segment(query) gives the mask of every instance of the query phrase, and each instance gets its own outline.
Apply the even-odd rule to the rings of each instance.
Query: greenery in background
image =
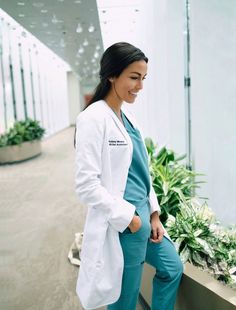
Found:
[[[223,227],[217,220],[206,202],[200,203],[200,197],[196,197],[195,190],[201,182],[196,181],[196,176],[202,175],[189,170],[185,166],[181,161],[186,156],[177,157],[173,151],[168,150],[164,147],[157,152],[157,147],[151,139],[145,139],[146,144],[150,160],[150,169],[153,180],[153,184],[161,209],[161,219],[170,236],[175,243],[178,251],[183,262],[188,261],[206,270],[211,273],[219,280],[235,288],[236,286],[236,227]]]
[[[191,199],[196,188],[199,187],[198,183],[203,183],[203,181],[196,181],[195,177],[203,174],[193,172],[187,169],[184,165],[180,163],[186,156],[177,157],[175,153],[171,150],[167,150],[166,147],[161,148],[157,154],[157,146],[155,146],[152,140],[148,138],[145,141],[149,156],[150,160],[150,167],[151,173],[153,180],[153,186],[157,195],[158,200],[161,207],[161,220],[163,224],[165,224],[169,214],[175,216],[180,210],[181,205],[180,204],[182,196],[187,200]]]
[[[45,129],[40,126],[38,121],[33,120],[28,118],[29,119],[27,119],[23,121],[16,121],[13,126],[13,127],[9,129],[6,133],[0,136],[0,147],[2,147],[12,145],[18,145],[22,143],[27,141],[40,140],[43,136],[45,132]]]

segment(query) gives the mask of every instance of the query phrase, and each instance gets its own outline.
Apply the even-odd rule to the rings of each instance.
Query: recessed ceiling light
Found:
[[[42,8],[41,13],[47,13],[49,11],[45,9],[43,9]]]
[[[83,54],[84,52],[84,48],[82,47],[81,46],[78,50],[79,55],[80,54]]]
[[[59,23],[58,22],[58,20],[55,14],[53,14],[52,20],[51,20],[53,24]]]
[[[98,51],[95,51],[94,56],[96,58],[100,57],[99,56],[99,55]]]
[[[40,2],[36,2],[32,4],[34,7],[40,8],[44,6],[44,3]]]
[[[25,4],[24,2],[18,2],[17,5],[22,6],[26,5]]]
[[[30,25],[30,28],[35,28],[35,25]]]
[[[64,39],[62,37],[60,41],[60,46],[64,48],[65,46],[66,48],[66,44]]]
[[[81,0],[75,0],[74,3],[77,4],[81,4]]]
[[[25,14],[21,14],[21,13],[17,16],[21,17],[25,17]]]
[[[83,46],[88,46],[89,43],[87,39],[85,39],[83,43]]]
[[[83,32],[83,29],[80,23],[78,23],[77,27],[76,32],[79,33]]]
[[[94,24],[91,24],[88,29],[89,32],[94,32],[95,28],[93,25]]]

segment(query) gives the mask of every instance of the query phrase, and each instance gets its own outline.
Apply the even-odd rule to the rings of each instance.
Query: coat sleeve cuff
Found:
[[[115,199],[115,203],[114,207],[112,211],[112,215],[109,220],[109,222],[114,229],[122,233],[128,226],[132,220],[135,213],[135,206],[131,204],[125,200],[121,198],[116,197]]]
[[[161,210],[158,202],[156,194],[152,186],[151,189],[149,196],[150,210],[150,214],[151,214],[156,211],[157,211],[159,215],[161,214]]]

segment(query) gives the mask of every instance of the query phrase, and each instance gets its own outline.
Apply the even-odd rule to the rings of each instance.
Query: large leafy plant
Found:
[[[198,198],[195,194],[195,190],[202,181],[196,181],[196,176],[203,175],[187,169],[183,163],[181,163],[185,156],[177,157],[173,151],[163,147],[158,151],[156,146],[150,138],[145,140],[150,160],[150,168],[153,180],[153,184],[161,209],[161,219],[169,234],[174,242],[183,262],[188,261],[206,270],[211,273],[218,279],[234,287],[236,286],[236,227],[222,227],[209,207],[206,202],[200,203]]]
[[[45,129],[40,126],[38,121],[33,120],[28,118],[29,119],[27,119],[23,121],[16,121],[13,126],[13,127],[9,129],[6,133],[0,136],[0,147],[2,147],[10,145],[18,145],[26,141],[40,140],[43,136],[45,132]]]
[[[201,174],[191,171],[184,166],[181,162],[185,157],[185,155],[179,157],[171,150],[169,150],[165,147],[161,148],[157,153],[157,147],[150,138],[145,140],[150,160],[150,169],[153,181],[153,186],[157,196],[162,211],[161,216],[161,221],[165,224],[169,214],[175,216],[180,211],[182,198],[184,197],[185,200],[191,199],[192,196],[196,188],[199,187],[199,183],[203,183],[203,181],[196,181],[196,176],[202,175]]]
[[[187,202],[183,200],[180,211],[174,218],[170,214],[166,223],[166,227],[171,238],[175,243],[178,251],[183,262],[188,261],[206,270],[214,275],[219,280],[236,287],[235,271],[236,271],[236,227],[222,227],[215,217],[212,211],[206,203],[200,204],[196,197]]]

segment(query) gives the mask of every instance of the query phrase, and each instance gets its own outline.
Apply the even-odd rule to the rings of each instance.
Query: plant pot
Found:
[[[176,303],[175,310],[200,310],[208,310],[212,309],[217,310],[231,310],[236,309],[236,294],[234,290],[227,286],[221,283],[206,272],[192,265],[193,264],[186,263],[184,268],[184,272],[179,289]],[[146,264],[145,263],[142,281],[141,292],[142,300],[144,299],[145,304],[147,304],[147,310],[151,304],[152,284],[152,280],[155,273],[154,268]]]
[[[39,140],[34,140],[32,141],[23,142],[23,143],[19,145],[14,145],[10,146],[0,147],[0,164],[6,164],[24,161],[24,160],[32,158],[41,154],[41,141]]]

